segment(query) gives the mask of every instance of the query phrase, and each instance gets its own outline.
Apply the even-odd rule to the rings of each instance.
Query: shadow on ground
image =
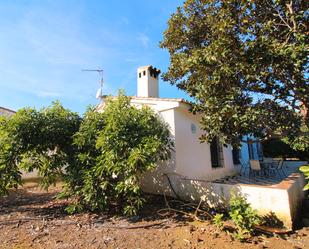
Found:
[[[191,221],[192,219],[191,215],[186,216],[184,213],[168,212],[167,207],[167,203],[176,209],[181,204],[170,198],[167,199],[159,195],[145,195],[146,202],[138,215],[131,217],[122,216],[120,205],[112,204],[108,211],[104,212],[85,212],[82,214],[69,215],[65,209],[72,202],[69,200],[60,200],[56,198],[61,189],[61,186],[52,187],[48,192],[39,188],[38,183],[26,183],[22,188],[10,191],[8,196],[2,197],[0,199],[0,217],[13,217],[17,219],[24,217],[42,218],[51,219],[72,219],[81,217],[83,215],[87,214],[95,220],[104,221],[114,219],[122,220],[127,223],[135,223],[143,221],[148,222],[159,222],[167,219],[171,220],[175,223],[183,224],[185,222]],[[188,206],[184,212],[194,212],[194,208]],[[164,212],[159,213],[160,210]]]

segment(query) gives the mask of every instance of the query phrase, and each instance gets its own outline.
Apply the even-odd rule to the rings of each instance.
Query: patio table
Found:
[[[264,176],[270,177],[270,170],[273,164],[273,162],[260,162],[262,173],[263,171]]]

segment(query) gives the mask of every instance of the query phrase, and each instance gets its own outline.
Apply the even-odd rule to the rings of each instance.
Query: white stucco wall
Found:
[[[137,91],[137,95],[141,97],[158,97],[159,95],[158,80],[158,76],[154,77],[150,72],[150,68],[149,66],[145,66],[143,67],[139,67],[137,71],[137,86],[138,84]]]
[[[146,192],[158,194],[164,194],[169,196],[178,197],[184,200],[196,202],[198,203],[201,199],[211,207],[227,207],[232,192],[246,197],[248,202],[261,216],[274,214],[283,223],[286,228],[292,228],[293,224],[298,218],[304,196],[304,192],[302,189],[304,185],[304,177],[297,173],[294,173],[284,180],[278,184],[273,185],[239,184],[228,184],[218,183],[202,180],[191,180],[176,174],[167,175],[171,183],[169,183],[166,176],[161,174],[157,174],[151,178],[149,174],[147,177],[147,181],[143,181],[142,186],[143,190]],[[155,180],[154,185],[150,184],[153,178]]]
[[[179,100],[151,98],[135,97],[131,101],[132,104],[138,107],[143,105],[147,105],[160,114],[163,120],[169,125],[172,138],[174,139],[175,145],[175,151],[173,158],[169,164],[175,164],[175,171],[172,172],[189,179],[204,180],[213,180],[227,176],[236,174],[237,170],[233,163],[231,146],[223,147],[224,167],[214,168],[211,165],[210,145],[207,143],[201,143],[199,138],[203,133],[200,128],[198,115],[193,115],[189,110],[190,105],[187,104]],[[172,173],[168,170],[164,171],[164,167],[160,167],[160,171],[162,174],[167,173]],[[195,131],[192,131],[192,126],[195,126]]]
[[[223,147],[224,167],[214,168],[211,165],[210,145],[207,143],[201,143],[199,139],[203,133],[200,128],[198,116],[194,115],[184,108],[177,108],[175,111],[175,130],[176,168],[176,173],[188,178],[202,180],[212,180],[235,174],[236,170],[233,164],[231,146]],[[192,132],[192,125],[196,126],[196,132]]]

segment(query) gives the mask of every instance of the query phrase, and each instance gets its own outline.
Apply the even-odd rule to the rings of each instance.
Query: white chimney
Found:
[[[155,97],[153,98],[159,97],[159,88],[158,90],[159,78],[160,70],[156,69],[151,66],[142,66],[137,69],[137,96],[140,97]]]

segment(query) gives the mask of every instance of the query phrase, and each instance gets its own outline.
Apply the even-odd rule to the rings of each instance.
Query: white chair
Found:
[[[277,160],[272,163],[269,169],[269,173],[273,173],[275,177],[276,176],[278,175],[280,178],[284,178],[287,177],[287,176],[283,169],[284,160],[282,158],[281,160]]]
[[[260,175],[261,171],[261,166],[259,160],[250,160],[249,163],[250,167],[249,176],[250,179],[250,176],[255,175],[255,174]]]

